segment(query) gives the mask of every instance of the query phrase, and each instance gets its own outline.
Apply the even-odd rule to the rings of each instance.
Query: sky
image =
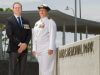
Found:
[[[31,11],[36,10],[37,10],[37,7],[41,4],[48,4],[46,5],[50,6],[51,9],[56,10],[60,10],[60,11],[73,16],[74,15],[72,10],[70,10],[73,9],[74,11],[74,5],[75,7],[74,3],[75,5],[74,1],[76,0],[0,0],[0,8],[11,8],[13,3],[16,2],[21,2],[23,6],[23,10],[27,11],[28,10],[33,10]],[[100,22],[100,0],[81,0],[82,2],[82,18],[85,19],[92,20]],[[80,0],[77,0],[77,6],[78,10],[77,11],[78,13],[77,14],[79,18],[79,5],[78,1]],[[72,8],[68,10],[66,10],[64,9],[68,6],[70,8]]]

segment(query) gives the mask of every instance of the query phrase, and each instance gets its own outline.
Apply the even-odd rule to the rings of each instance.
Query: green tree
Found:
[[[0,11],[4,11],[4,9],[2,8],[0,8]]]
[[[2,39],[2,31],[4,30],[5,26],[6,25],[0,24],[0,59],[4,58],[3,57],[3,52]]]
[[[12,9],[11,8],[7,8],[6,7],[5,12],[12,12]]]
[[[0,24],[0,30],[4,30],[5,26],[6,25]]]

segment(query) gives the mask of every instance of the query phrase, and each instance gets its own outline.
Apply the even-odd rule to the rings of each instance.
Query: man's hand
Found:
[[[53,54],[53,50],[48,50],[48,55],[52,55]]]
[[[21,42],[17,45],[20,46],[21,46],[22,43]]]
[[[27,44],[25,43],[21,43],[17,46],[20,46],[19,50],[18,48],[18,53],[22,53],[27,47]]]

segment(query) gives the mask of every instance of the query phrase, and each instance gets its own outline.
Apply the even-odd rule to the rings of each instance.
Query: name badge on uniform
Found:
[[[24,24],[24,29],[30,29],[30,28],[28,24]]]

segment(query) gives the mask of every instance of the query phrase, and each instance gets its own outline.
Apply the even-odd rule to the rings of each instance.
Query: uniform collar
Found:
[[[40,19],[40,20],[44,22],[47,18],[48,20],[48,17],[44,17]]]

